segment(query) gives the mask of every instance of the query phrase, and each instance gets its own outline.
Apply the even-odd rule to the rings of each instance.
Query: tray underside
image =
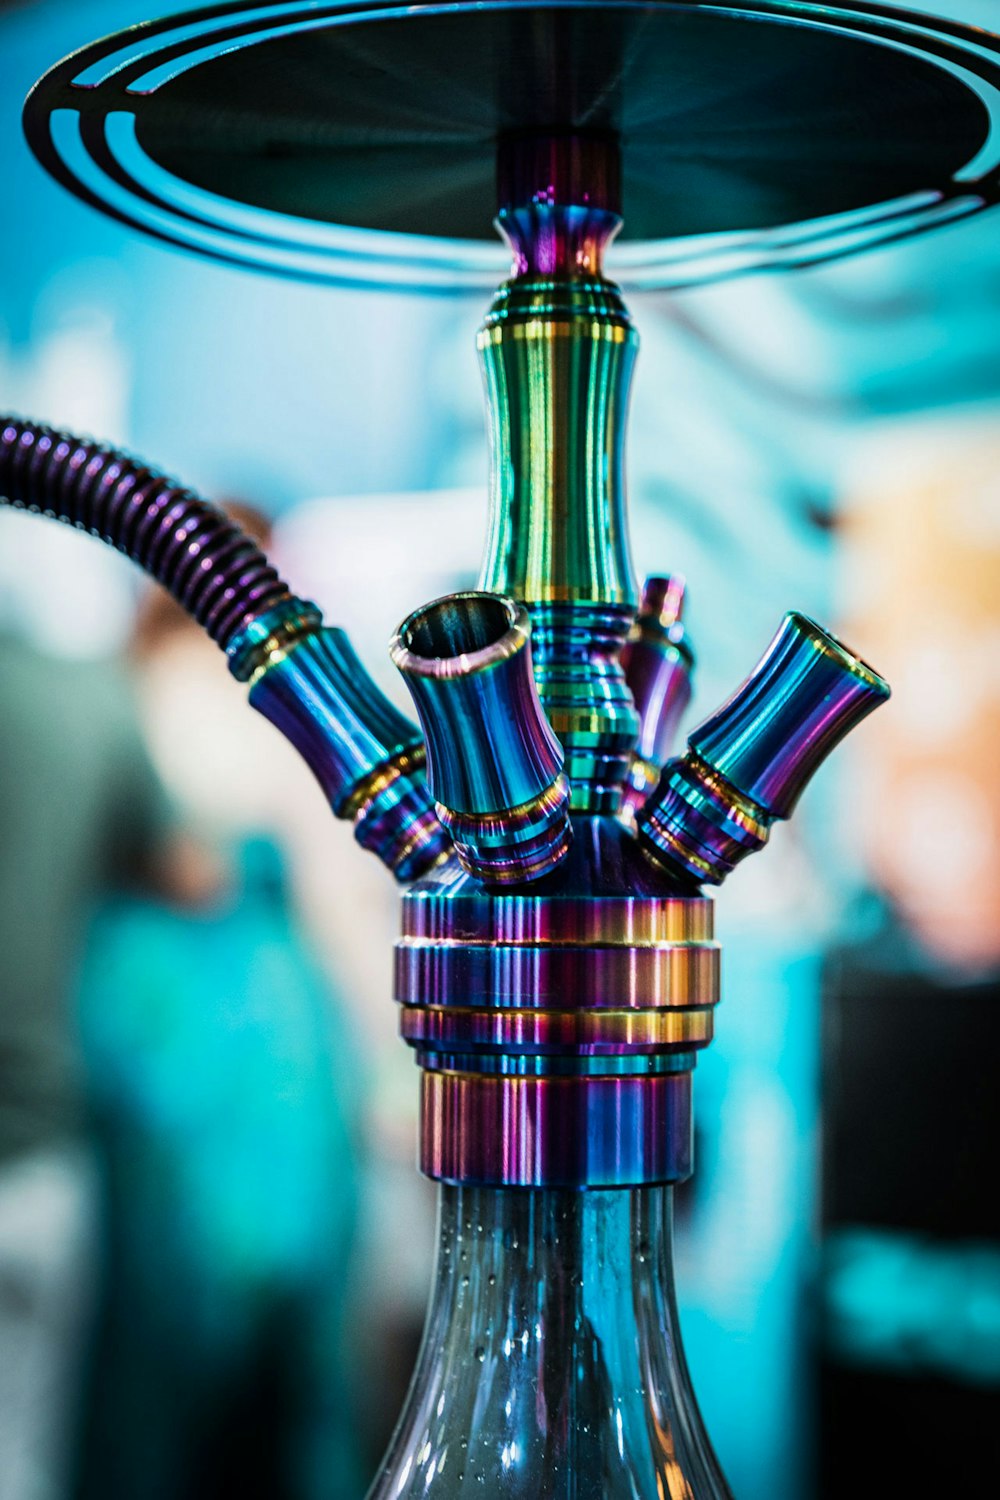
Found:
[[[29,142],[44,165],[67,186],[106,212],[168,240],[243,264],[326,280],[421,285],[440,290],[490,284],[505,266],[494,232],[496,140],[505,130],[614,130],[621,140],[624,220],[615,272],[629,285],[683,285],[761,266],[810,263],[974,212],[995,200],[1000,182],[1000,43],[981,32],[873,6],[654,0],[571,0],[562,4],[325,5],[305,1],[216,7],[149,24],[101,41],[57,65],[32,91],[24,114]]]

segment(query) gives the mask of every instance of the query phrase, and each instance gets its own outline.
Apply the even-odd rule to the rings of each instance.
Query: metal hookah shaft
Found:
[[[640,612],[624,678],[618,654],[635,604],[624,522],[623,434],[636,334],[600,260],[620,221],[620,166],[628,172],[633,285],[667,285],[823,258],[979,210],[1000,195],[997,146],[983,104],[1000,82],[995,40],[955,24],[890,14],[866,0],[818,7],[801,0],[764,4],[468,3],[332,6],[250,4],[238,12],[216,0],[191,15],[148,23],[64,61],[35,90],[25,116],[36,155],[66,185],[136,226],[203,252],[313,278],[435,283],[472,274],[456,246],[412,262],[385,230],[478,239],[488,227],[489,142],[499,140],[499,222],[515,258],[480,336],[493,444],[493,510],[481,588],[494,597],[466,640],[441,641],[434,625],[454,612],[446,601],[404,642],[431,752],[434,800],[460,847],[406,896],[396,972],[403,1027],[424,1070],[423,1166],[443,1182],[438,1285],[415,1389],[374,1496],[587,1500],[725,1493],[690,1392],[672,1310],[668,1184],[690,1172],[690,1080],[697,1049],[709,1040],[718,981],[709,900],[699,891],[759,847],[836,739],[888,694],[884,682],[812,622],[791,615],[758,668],[657,778],[687,666],[662,606]],[[252,701],[302,749],[341,816],[405,879],[450,846],[421,781],[418,736],[363,684],[341,636],[306,630],[297,600],[253,609],[245,641]],[[525,691],[527,646],[497,650],[522,607],[530,617],[538,700]],[[343,229],[366,260],[351,273]],[[494,737],[497,706],[519,704]],[[163,554],[183,562],[178,529]],[[564,787],[575,815],[566,838]]]
[[[395,980],[403,1033],[423,1065],[422,1166],[440,1180],[514,1187],[614,1187],[681,1180],[691,1171],[690,1076],[695,1054],[710,1038],[719,977],[711,903],[683,878],[654,868],[616,816],[640,725],[619,659],[635,608],[627,535],[622,460],[624,420],[636,338],[617,289],[602,276],[601,253],[619,226],[618,147],[613,135],[547,134],[503,137],[498,144],[499,227],[513,250],[512,276],[498,292],[479,338],[491,432],[491,509],[483,583],[491,590],[436,601],[404,621],[392,650],[416,703],[427,744],[431,788],[458,854],[405,897]],[[544,860],[517,857],[514,793],[543,800],[563,761],[560,783],[569,782],[574,838],[548,837]],[[533,666],[538,698],[523,687],[527,667]],[[482,845],[485,827],[504,862]]]
[[[491,514],[482,591],[436,601],[404,622],[392,651],[414,697],[428,746],[432,791],[459,852],[406,893],[395,980],[403,1033],[423,1066],[422,1166],[437,1179],[480,1185],[594,1188],[680,1181],[691,1171],[691,1075],[697,1053],[711,1038],[719,975],[711,905],[698,882],[721,880],[742,856],[762,846],[770,820],[787,815],[806,780],[837,741],[889,692],[879,676],[813,623],[793,615],[744,687],[693,736],[687,757],[669,763],[650,797],[659,768],[646,767],[644,791],[635,787],[639,840],[616,817],[635,751],[657,754],[656,735],[639,747],[640,722],[620,660],[633,605],[622,469],[623,429],[635,337],[617,289],[602,276],[600,255],[618,227],[618,153],[614,136],[550,132],[500,138],[498,226],[513,249],[512,276],[498,292],[480,337],[491,435]],[[636,652],[652,652],[646,675],[662,688],[663,645],[675,646],[678,583],[647,587],[628,662],[638,685]],[[569,780],[574,839],[564,839],[551,788]],[[561,774],[545,715],[565,756]],[[538,699],[525,685],[532,656]]]
[[[512,277],[498,292],[479,337],[492,439],[491,513],[481,592],[436,601],[403,622],[392,653],[412,692],[427,742],[430,785],[457,852],[406,892],[394,974],[401,1029],[422,1067],[421,1169],[442,1184],[436,1281],[420,1361],[399,1427],[370,1500],[465,1497],[479,1483],[514,1500],[645,1500],[666,1494],[721,1500],[728,1494],[688,1380],[672,1292],[670,1187],[692,1173],[692,1069],[712,1036],[720,973],[711,902],[697,882],[722,879],[739,857],[762,846],[770,818],[785,815],[825,752],[888,691],[879,678],[819,628],[794,616],[746,684],[692,739],[688,756],[659,771],[686,700],[691,653],[678,621],[682,581],[650,580],[635,624],[622,469],[627,392],[637,341],[617,289],[603,278],[600,255],[618,227],[618,150],[613,137],[548,132],[500,139],[498,226],[514,250]],[[564,752],[573,818],[572,842],[544,831],[544,859],[518,857],[514,786],[542,807],[560,763],[552,754],[545,714]],[[525,689],[532,653],[538,697]],[[530,615],[531,651],[517,631]],[[760,813],[745,829],[745,803]],[[629,680],[620,661],[627,634]]]
[[[603,276],[602,256],[620,227],[620,152],[613,134],[565,133],[509,135],[498,142],[498,227],[513,251],[512,277],[498,291],[478,338],[487,402],[491,452],[491,514],[480,587],[524,602],[531,617],[534,664],[539,693],[552,727],[564,746],[573,812],[615,813],[639,724],[618,657],[636,608],[625,511],[624,439],[630,382],[639,341],[618,289]]]
[[[557,1500],[648,1500],[668,1492],[718,1500],[727,1495],[679,1356],[670,1259],[670,1187],[692,1171],[691,1073],[697,1052],[711,1040],[720,966],[709,900],[688,881],[651,863],[617,815],[640,724],[619,658],[636,607],[626,533],[622,447],[635,335],[617,290],[601,274],[601,253],[618,226],[618,156],[613,138],[547,134],[500,141],[500,227],[515,253],[512,277],[499,291],[480,335],[492,448],[491,514],[482,592],[437,601],[403,623],[392,652],[412,692],[427,742],[429,782],[457,853],[406,892],[394,974],[401,1029],[422,1068],[420,1167],[442,1184],[437,1274],[421,1358],[397,1434],[369,1500],[463,1497],[485,1483],[486,1493]],[[465,839],[470,807],[507,839],[516,828],[504,788],[517,783],[540,796],[564,757],[574,834],[534,869],[524,858],[493,872]],[[523,672],[533,660],[537,696],[524,691]],[[531,649],[512,638],[530,616]],[[539,754],[554,730],[559,759]],[[484,714],[487,672],[499,683]]]

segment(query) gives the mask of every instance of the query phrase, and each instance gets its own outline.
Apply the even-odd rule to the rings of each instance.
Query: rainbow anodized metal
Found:
[[[429,775],[440,818],[460,840],[457,851],[406,892],[394,976],[402,1030],[422,1066],[421,1167],[432,1178],[464,1183],[601,1188],[683,1180],[692,1169],[692,1073],[698,1052],[711,1041],[720,977],[710,901],[698,886],[721,881],[739,859],[763,846],[772,820],[787,816],[808,777],[840,737],[889,694],[884,681],[820,627],[793,613],[741,689],[691,735],[686,756],[667,760],[688,697],[693,654],[680,620],[685,585],[679,577],[647,579],[637,611],[627,540],[623,451],[627,390],[638,342],[618,290],[603,278],[600,256],[618,226],[615,143],[609,139],[542,137],[500,143],[500,228],[513,248],[513,277],[498,293],[480,336],[494,465],[482,591],[436,601],[404,622],[391,651],[413,695],[428,748]],[[526,818],[542,832],[518,853]]]
[[[621,655],[625,677],[639,716],[639,735],[632,754],[622,798],[621,817],[633,827],[636,814],[658,782],[662,768],[673,747],[681,721],[691,698],[694,655],[681,617],[685,599],[685,580],[680,575],[646,578],[636,615]]]
[[[563,771],[565,753],[546,719],[535,684],[530,643],[531,625],[524,606],[487,593],[468,592],[433,602],[406,619],[390,646],[391,657],[408,683],[426,741],[428,783],[441,821],[453,839],[458,860],[467,871],[494,886],[530,881],[554,868],[566,854],[572,835],[569,814],[570,789]]]
[[[685,1179],[692,1165],[691,1073],[696,1053],[711,1040],[720,958],[713,936],[713,903],[645,861],[633,837],[614,816],[574,817],[575,837],[561,865],[527,889],[488,892],[453,861],[443,865],[403,896],[403,935],[396,951],[395,996],[401,1007],[401,1029],[422,1065],[421,1163],[424,1173],[443,1180],[530,1186],[618,1186]]]
[[[618,288],[603,275],[603,254],[620,227],[620,140],[614,131],[543,128],[498,137],[498,227],[512,250],[512,275],[499,289],[479,335],[492,456],[490,519],[479,589],[434,601],[407,616],[391,650],[416,704],[419,730],[377,690],[344,635],[284,584],[252,542],[212,506],[123,453],[14,419],[0,419],[0,493],[11,503],[44,512],[99,535],[146,566],[212,634],[251,700],[304,755],[336,816],[352,821],[357,839],[407,883],[394,971],[401,1030],[422,1068],[421,1165],[428,1176],[457,1183],[602,1189],[682,1180],[692,1169],[692,1069],[712,1035],[720,979],[711,900],[703,891],[766,842],[772,822],[788,816],[809,777],[843,735],[889,695],[885,682],[852,652],[804,616],[789,614],[758,665],[732,697],[690,734],[685,755],[669,758],[689,693],[693,655],[681,621],[683,582],[675,575],[649,578],[638,601],[628,547],[624,444],[629,385],[639,342]]]
[[[885,681],[832,635],[799,613],[789,612],[757,667],[732,697],[689,735],[687,755],[667,763],[657,789],[638,812],[639,838],[650,857],[687,871],[694,879],[719,884],[740,860],[765,845],[773,821],[789,817],[806,783],[836,744],[862,719],[890,695]]]
[[[808,777],[848,730],[889,695],[882,679],[819,626],[790,613],[757,667],[727,703],[690,736],[687,756],[667,763],[657,788],[640,807],[638,839],[619,814],[576,813],[572,840],[551,836],[536,870],[490,872],[480,855],[461,846],[403,896],[403,934],[396,951],[395,996],[401,1007],[401,1029],[423,1068],[420,1161],[425,1174],[446,1181],[517,1186],[608,1187],[683,1180],[692,1168],[691,1076],[698,1052],[711,1041],[720,980],[711,904],[696,882],[720,883],[739,860],[764,845],[773,819],[788,816]],[[413,692],[428,741],[433,794],[461,802],[466,826],[488,819],[492,848],[512,852],[523,809],[502,806],[533,785],[540,800],[561,762],[542,753],[548,745],[537,696],[522,674],[516,691],[482,692],[483,666],[529,661],[526,639],[511,645],[510,632],[526,612],[512,601],[479,592],[438,601],[405,623],[392,651]],[[422,658],[419,676],[401,640],[439,654]],[[660,699],[653,693],[647,706],[658,721]]]
[[[565,750],[573,812],[614,813],[640,724],[619,657],[635,611],[635,589],[628,549],[624,465],[625,419],[638,339],[618,288],[601,275],[602,254],[621,226],[617,148],[605,136],[517,136],[501,143],[498,164],[500,207],[496,223],[512,249],[515,274],[498,291],[477,339],[487,400],[492,465],[490,519],[480,587],[524,602],[532,620],[534,669],[542,705]]]

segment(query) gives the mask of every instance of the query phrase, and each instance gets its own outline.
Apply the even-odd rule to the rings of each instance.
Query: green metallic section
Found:
[[[489,412],[492,465],[491,520],[480,587],[533,603],[574,601],[635,606],[635,589],[628,552],[623,467],[624,434],[630,382],[638,341],[617,288],[603,280],[516,280],[501,287],[478,338]]]
[[[616,813],[638,733],[638,718],[619,658],[632,617],[630,606],[594,604],[573,600],[563,604],[537,604],[532,607],[535,681],[550,723],[566,752],[565,771],[571,783],[571,809],[575,812]]]
[[[630,382],[639,342],[616,286],[597,277],[515,278],[500,289],[478,338],[489,416],[492,469],[490,525],[480,587],[524,601],[532,618],[535,676],[543,706],[566,752],[574,812],[615,812],[639,723],[618,658],[633,616],[636,596],[630,562],[625,508],[624,441]]]

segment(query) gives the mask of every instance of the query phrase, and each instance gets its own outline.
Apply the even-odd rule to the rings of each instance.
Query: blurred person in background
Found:
[[[101,892],[114,880],[170,879],[170,864],[185,859],[164,797],[145,750],[126,674],[119,663],[58,659],[33,646],[22,634],[0,629],[0,1500],[55,1500],[66,1492],[83,1345],[96,1282],[97,1179],[87,1138],[80,1066],[71,1014],[71,990],[88,917]]]
[[[289,907],[283,864],[266,791],[282,774],[271,769],[271,752],[285,749],[268,724],[251,716],[208,639],[168,597],[158,590],[147,593],[134,634],[134,653],[145,722],[155,763],[203,847],[171,890],[123,889],[105,903],[92,927],[79,984],[81,1032],[108,1193],[106,1271],[91,1370],[78,1490],[80,1500],[208,1500],[225,1496],[353,1500],[362,1490],[344,1342],[345,1295],[356,1217],[358,1061],[340,1008]],[[266,523],[235,506],[236,519],[266,547]]]

